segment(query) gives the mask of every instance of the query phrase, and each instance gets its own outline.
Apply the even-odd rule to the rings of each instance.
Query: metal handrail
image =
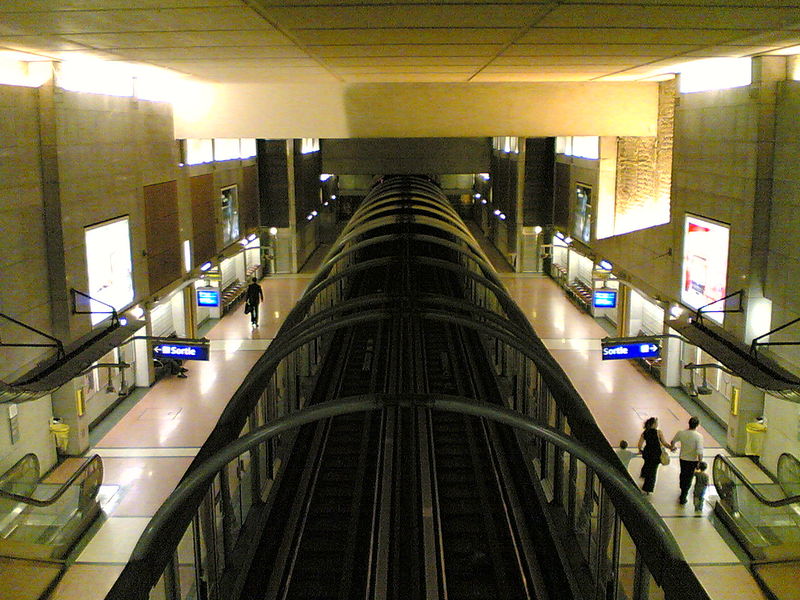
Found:
[[[762,504],[771,507],[781,507],[796,503],[800,503],[800,495],[795,495],[776,500],[770,500],[763,495],[732,462],[729,458],[717,453],[714,459],[714,472],[716,473],[719,468],[718,461],[722,463],[733,472],[739,480],[758,500]]]
[[[0,498],[6,499],[38,507],[44,507],[52,505],[60,499],[82,474],[95,464],[99,464],[98,469],[102,472],[103,467],[100,455],[95,454],[85,462],[81,466],[78,470],[69,477],[67,481],[60,485],[59,489],[47,499],[39,499],[27,496],[20,495],[0,489]]]
[[[791,453],[785,452],[779,456],[777,463],[777,479],[784,492],[788,494],[787,490],[787,486],[791,485],[797,490],[800,486],[800,460]],[[791,469],[796,478],[791,480],[785,477],[784,473]]]

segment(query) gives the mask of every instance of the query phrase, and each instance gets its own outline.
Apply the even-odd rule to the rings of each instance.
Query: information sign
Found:
[[[196,290],[197,302],[198,306],[213,307],[218,307],[220,304],[220,292],[218,288],[201,288]]]
[[[660,355],[660,345],[651,339],[643,338],[607,338],[601,341],[602,351],[602,359],[607,360],[648,358],[658,358]]]
[[[596,308],[615,308],[617,303],[617,290],[607,289],[598,289],[594,290],[593,299],[593,306]]]
[[[169,358],[180,360],[188,360],[209,361],[209,344],[198,344],[175,342],[162,342],[154,345],[153,350],[153,356],[158,359]]]

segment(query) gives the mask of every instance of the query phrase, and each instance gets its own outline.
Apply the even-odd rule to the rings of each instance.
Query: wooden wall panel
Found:
[[[146,244],[149,293],[154,293],[181,277],[181,253],[179,228],[177,183],[175,180],[143,187],[145,206]]]
[[[257,165],[250,165],[242,168],[242,186],[239,197],[239,209],[240,231],[244,232],[258,225],[259,217],[258,176]]]
[[[193,256],[193,266],[199,265],[207,261],[217,254],[215,201],[216,197],[213,173],[195,176],[190,178],[190,191],[192,211],[193,238],[192,242]]]

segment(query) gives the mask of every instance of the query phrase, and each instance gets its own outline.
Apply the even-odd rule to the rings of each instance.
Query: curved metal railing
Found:
[[[178,558],[176,550],[181,540],[203,551],[192,567],[211,600],[224,597],[227,550],[231,549],[248,507],[267,497],[273,475],[275,438],[302,422],[290,418],[313,419],[324,413],[304,408],[303,380],[313,378],[337,330],[391,317],[406,309],[420,318],[453,323],[476,330],[484,339],[496,372],[512,384],[507,408],[487,418],[512,419],[523,429],[530,426],[532,459],[553,501],[588,545],[582,551],[597,578],[597,594],[605,593],[612,567],[630,569],[632,577],[616,577],[615,584],[623,587],[617,597],[640,598],[651,574],[669,599],[706,600],[707,596],[681,554],[666,526],[640,494],[616,457],[585,403],[503,286],[477,244],[443,196],[427,183],[424,192],[425,204],[439,203],[453,225],[426,215],[411,219],[404,213],[362,221],[334,244],[318,274],[286,319],[279,333],[231,398],[215,428],[193,462],[177,496],[169,501],[169,517],[155,521],[107,598],[117,600],[144,599],[154,585],[175,592]],[[423,258],[420,262],[459,277],[467,296],[459,300],[428,296],[394,298],[395,304],[379,294],[356,301],[345,300],[348,286],[365,268],[361,249],[376,247],[377,239],[431,242],[435,231],[442,232],[441,244],[456,249],[454,262]],[[429,398],[435,408],[470,411],[460,399]],[[389,192],[367,197],[354,216],[369,213],[371,203],[384,200]],[[372,268],[385,268],[392,260],[371,259]],[[609,522],[614,525],[614,540],[603,538]],[[353,404],[338,404],[332,410],[355,409]],[[366,402],[376,409],[376,399],[352,401]],[[235,490],[230,483],[245,474]],[[394,189],[406,190],[409,186],[393,185]],[[410,207],[408,198],[396,200]],[[416,232],[411,225],[425,228]]]

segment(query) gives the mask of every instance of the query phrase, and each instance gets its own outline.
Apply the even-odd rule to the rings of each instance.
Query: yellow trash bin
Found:
[[[763,448],[765,435],[768,426],[761,422],[752,422],[746,424],[746,432],[745,455],[760,457]]]
[[[57,450],[62,453],[66,452],[68,446],[70,426],[62,422],[61,418],[55,417],[50,420],[50,430],[54,437]]]

